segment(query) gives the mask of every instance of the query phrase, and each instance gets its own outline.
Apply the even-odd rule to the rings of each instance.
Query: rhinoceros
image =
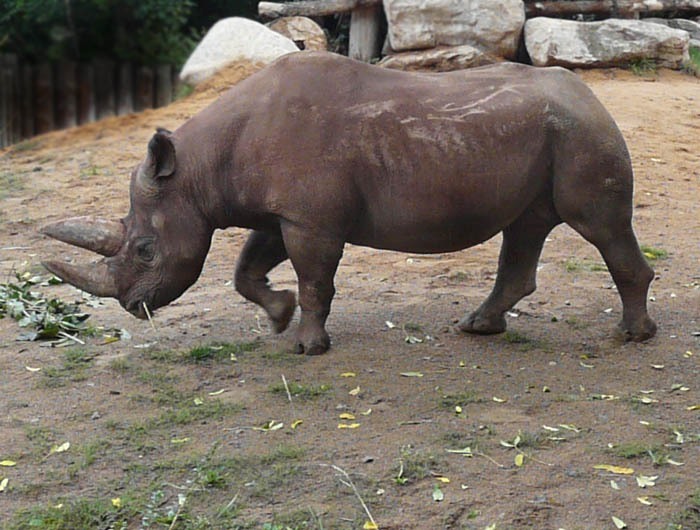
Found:
[[[505,63],[452,73],[411,73],[388,70],[327,53],[303,52],[287,55],[236,85],[173,132],[159,129],[149,142],[146,157],[131,173],[129,214],[120,221],[78,216],[43,227],[46,235],[106,256],[96,264],[80,265],[48,260],[45,268],[77,287],[98,296],[117,298],[126,310],[140,318],[178,298],[199,277],[214,230],[234,226],[252,230],[237,262],[234,285],[240,294],[265,309],[275,333],[287,329],[297,304],[295,292],[270,288],[267,273],[289,258],[297,276],[301,315],[294,346],[298,353],[321,354],[331,346],[325,326],[335,291],[334,277],[346,243],[413,253],[444,253],[468,248],[504,232],[495,287],[483,303],[457,324],[461,331],[486,334],[505,331],[505,311],[534,290],[537,264],[545,238],[555,226],[565,221],[600,251],[617,286],[623,305],[622,330],[628,340],[643,341],[655,335],[656,326],[647,313],[646,296],[654,274],[641,252],[632,227],[633,170],[625,141],[610,115],[583,82],[566,70]]]

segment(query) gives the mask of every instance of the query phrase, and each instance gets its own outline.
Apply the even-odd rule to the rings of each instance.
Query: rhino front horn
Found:
[[[46,269],[68,283],[82,290],[99,297],[109,297],[116,298],[118,294],[116,283],[107,265],[104,261],[88,265],[72,265],[64,262],[52,261],[47,261],[42,263]]]
[[[45,226],[40,230],[43,234],[66,243],[93,251],[107,257],[114,256],[122,246],[125,235],[125,228],[122,222],[86,216],[66,219]]]

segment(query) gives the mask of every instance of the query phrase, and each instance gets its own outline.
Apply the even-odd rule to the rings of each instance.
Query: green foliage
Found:
[[[668,259],[668,253],[666,250],[645,245],[642,245],[641,248],[642,252],[648,261],[653,261],[661,259]]]
[[[53,0],[0,0],[0,51],[10,50],[31,61],[60,60],[81,60],[104,57],[147,64],[181,64],[195,45],[198,35],[186,26],[195,3],[191,0],[66,0],[61,2]]]
[[[645,77],[652,76],[656,75],[658,67],[656,63],[653,59],[646,58],[642,58],[631,62],[629,66],[633,74],[638,76]]]
[[[106,500],[78,499],[46,506],[33,507],[19,511],[6,528],[10,530],[30,530],[39,528],[45,530],[69,530],[95,528],[127,529],[127,521],[123,514]]]
[[[683,69],[686,73],[700,77],[700,47],[690,47],[689,52],[689,58],[688,63],[684,64]]]

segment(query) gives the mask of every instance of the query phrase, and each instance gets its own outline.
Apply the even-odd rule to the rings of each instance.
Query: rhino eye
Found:
[[[146,239],[142,239],[136,243],[136,252],[138,257],[142,260],[148,262],[153,260],[155,253],[154,241],[150,238]]]

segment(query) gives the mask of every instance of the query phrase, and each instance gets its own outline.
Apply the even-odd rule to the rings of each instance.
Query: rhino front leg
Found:
[[[330,346],[330,338],[325,329],[325,323],[329,314],[332,300],[335,293],[334,276],[343,252],[344,241],[316,233],[307,232],[302,227],[289,227],[283,229],[284,242],[299,281],[299,304],[301,308],[301,317],[296,339],[295,352],[299,354],[316,355],[324,353]]]
[[[288,290],[275,291],[269,287],[267,273],[276,266],[288,258],[287,251],[280,233],[272,233],[257,231],[253,231],[249,237],[238,260],[235,275],[235,284],[237,291],[247,299],[261,306],[267,313],[275,333],[280,333],[287,328],[296,308],[296,299],[294,293]]]
[[[503,238],[496,281],[492,292],[476,311],[462,319],[458,324],[458,328],[465,332],[482,334],[502,333],[506,329],[505,312],[512,308],[519,300],[535,291],[537,266],[544,242],[548,234],[560,221],[550,206],[546,205],[536,209],[529,209],[503,231]]]

